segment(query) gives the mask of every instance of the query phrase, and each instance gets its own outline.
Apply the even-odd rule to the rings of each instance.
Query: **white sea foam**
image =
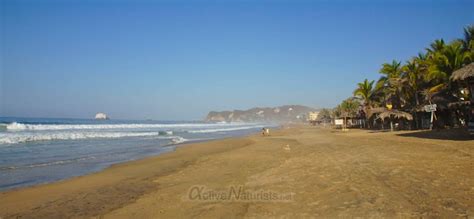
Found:
[[[173,135],[173,131],[159,131],[159,134],[162,135]]]
[[[174,144],[178,144],[183,143],[189,140],[182,137],[177,136],[177,137],[171,139],[171,142]]]
[[[15,122],[14,122],[10,124],[6,124],[6,128],[9,130],[22,130],[27,129],[26,125],[24,124],[19,123]]]
[[[203,128],[210,127],[231,127],[237,124],[218,123],[220,124],[211,123],[201,124],[197,123],[175,124],[26,124],[14,122],[6,126],[7,130],[20,130],[18,131],[25,130],[87,130],[92,129],[96,130],[109,129],[138,129],[161,128]]]
[[[111,138],[134,137],[157,136],[160,134],[157,132],[49,132],[45,133],[0,133],[0,144],[14,144],[28,142],[40,141],[63,140],[91,139],[94,138]]]
[[[222,132],[231,131],[244,130],[249,129],[260,128],[265,127],[261,125],[257,125],[255,126],[243,126],[239,127],[225,128],[209,129],[191,130],[187,132],[192,133],[205,133]]]

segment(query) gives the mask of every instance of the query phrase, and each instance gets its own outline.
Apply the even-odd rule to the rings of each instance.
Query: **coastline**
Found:
[[[271,136],[263,137],[258,134],[181,145],[173,152],[113,165],[99,172],[51,183],[12,190],[0,193],[0,217],[7,218],[19,217],[30,218],[65,218],[76,217],[87,218],[99,216],[107,218],[126,217],[221,217],[232,214],[238,217],[285,216],[375,216],[384,217],[407,216],[438,216],[445,217],[474,215],[474,200],[467,197],[474,197],[474,176],[472,159],[474,155],[474,142],[423,138],[410,136],[414,132],[374,133],[363,130],[352,130],[346,133],[331,129],[297,126],[272,131]],[[251,191],[270,190],[279,194],[292,194],[291,199],[285,202],[259,200],[245,201],[226,201],[186,200],[188,191],[195,186],[203,186],[212,190],[224,190],[232,186],[243,186]]]
[[[237,123],[211,123],[188,121],[190,122],[152,121],[139,123],[139,121],[106,121],[66,119],[14,118],[7,117],[2,120],[4,129],[0,131],[0,191],[7,191],[15,188],[19,188],[59,181],[100,171],[114,164],[126,162],[160,154],[175,150],[176,146],[183,143],[192,143],[232,137],[245,136],[257,132],[263,124]]]
[[[185,167],[189,165],[201,156],[208,155],[241,147],[246,146],[252,142],[245,139],[255,135],[259,136],[258,132],[248,135],[208,140],[200,140],[173,145],[175,150],[111,165],[98,171],[83,175],[75,176],[68,178],[62,180],[11,189],[0,192],[0,199],[3,200],[0,204],[0,218],[16,217],[29,211],[27,209],[33,206],[44,205],[55,199],[59,199],[64,200],[64,194],[68,197],[74,197],[77,195],[92,194],[88,192],[100,190],[104,192],[88,199],[88,204],[93,203],[97,205],[104,204],[103,199],[111,199],[116,193],[110,195],[109,191],[122,191],[126,190],[126,200],[122,200],[114,203],[109,203],[108,207],[101,207],[99,211],[93,211],[101,214],[109,209],[114,209],[126,203],[131,203],[139,196],[145,194],[155,188],[154,183],[150,183],[144,182],[150,177],[158,177]],[[137,173],[133,171],[137,168],[140,169],[147,169],[143,166],[153,165],[156,163],[161,164],[160,169]],[[34,207],[32,212],[25,214],[31,217],[49,218],[52,212],[46,211],[44,215],[38,214],[34,210],[39,209]],[[8,214],[13,209],[17,212],[23,212],[19,214]],[[67,217],[77,215],[73,214],[65,214],[60,217]],[[139,183],[141,188],[134,187]],[[24,201],[26,195],[29,201]],[[94,214],[87,214],[87,217],[94,215]],[[185,149],[188,147],[193,147],[193,149]],[[223,145],[229,145],[224,149]],[[21,207],[17,208],[19,204]]]

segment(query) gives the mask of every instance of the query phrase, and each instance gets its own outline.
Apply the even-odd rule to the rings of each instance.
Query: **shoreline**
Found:
[[[0,199],[5,200],[10,198],[6,207],[0,203],[0,218],[7,217],[11,217],[11,215],[3,215],[3,212],[6,212],[18,203],[26,201],[22,198],[18,198],[15,196],[22,197],[25,195],[37,197],[40,195],[50,196],[51,193],[56,193],[58,188],[63,190],[63,195],[67,192],[82,192],[81,189],[90,189],[93,187],[100,187],[104,185],[118,184],[120,180],[130,178],[121,174],[116,174],[124,169],[149,163],[162,160],[165,162],[169,159],[175,159],[162,171],[158,171],[154,176],[164,175],[174,169],[178,169],[187,166],[188,162],[178,158],[183,154],[176,155],[174,154],[188,147],[200,147],[200,145],[232,144],[231,149],[235,147],[245,146],[249,142],[240,140],[242,138],[247,138],[258,134],[259,132],[236,137],[225,137],[220,139],[200,140],[191,142],[187,142],[174,145],[175,149],[171,151],[127,161],[113,164],[100,170],[83,175],[75,176],[56,181],[32,185],[24,187],[19,187],[0,191]],[[144,191],[149,190],[152,186],[130,192],[130,200],[125,203],[131,202],[139,195],[145,194]],[[77,188],[64,188],[66,187],[86,184],[82,181],[88,181],[92,178],[95,184],[97,182],[96,186],[81,186]],[[106,175],[114,175],[112,182],[99,183],[104,179]],[[49,198],[45,199],[40,198],[34,201],[31,205],[47,202]],[[192,155],[188,156],[195,160],[199,154]],[[221,148],[215,148],[217,153]],[[54,195],[51,197],[58,197],[62,195]],[[49,216],[45,213],[44,217]],[[111,205],[115,207],[116,205]]]
[[[189,134],[188,131],[177,131],[178,133],[168,133],[164,134],[160,131],[152,132],[158,137],[147,137],[139,138],[131,137],[122,139],[114,138],[94,138],[94,142],[88,142],[88,138],[83,139],[81,138],[74,141],[54,141],[44,141],[38,140],[19,144],[21,147],[16,147],[9,150],[10,146],[18,146],[13,143],[1,148],[4,156],[8,158],[2,164],[1,176],[6,178],[0,181],[0,192],[4,192],[39,185],[48,184],[94,173],[99,172],[116,164],[133,161],[174,151],[179,145],[184,145],[234,137],[246,136],[258,132],[258,129],[251,127],[254,125],[247,125],[241,130],[239,125],[235,126],[229,126],[231,131],[223,133],[218,132],[220,128],[211,129],[211,133],[207,133]],[[14,131],[2,133],[2,139],[17,138]],[[37,136],[48,135],[57,135],[44,131],[46,134],[40,132]],[[58,145],[69,150],[49,150],[59,148]],[[21,150],[21,148],[32,148],[29,151]],[[78,124],[65,124],[68,126],[73,126]],[[96,147],[96,143],[102,145],[101,147]],[[59,127],[59,129],[64,129],[64,127]],[[145,134],[150,133],[145,130]],[[121,134],[120,130],[116,133]],[[74,152],[78,153],[77,157]]]
[[[243,138],[258,134],[256,133],[246,135],[233,137],[227,137],[216,139],[198,140],[186,142],[176,144],[172,144],[161,146],[165,148],[175,147],[174,150],[161,152],[161,153],[146,156],[121,162],[111,164],[96,171],[91,172],[84,174],[73,176],[66,178],[58,180],[41,183],[31,185],[9,188],[11,189],[1,190],[0,188],[0,195],[4,193],[15,192],[13,191],[27,189],[35,187],[43,186],[56,183],[60,183],[64,181],[73,180],[76,178],[85,177],[89,175],[96,174],[118,165],[125,164],[142,160],[151,158],[155,158],[169,153],[175,153],[178,148],[185,147],[190,145],[209,142],[216,141],[231,139],[236,138]]]
[[[304,216],[379,216],[383,217],[406,216],[441,216],[472,215],[474,211],[474,200],[465,197],[474,197],[474,176],[472,159],[474,155],[474,141],[429,139],[413,136],[417,131],[371,133],[365,130],[353,130],[346,132],[330,129],[300,126],[291,126],[272,131],[271,136],[263,137],[258,134],[179,145],[174,152],[161,154],[123,163],[115,164],[101,171],[56,182],[0,192],[0,217],[6,218],[21,217],[31,218],[100,217],[110,218],[123,217],[221,217],[232,214],[243,217]],[[202,186],[210,191],[224,191],[232,187],[245,188],[249,191],[270,191],[291,198],[285,202],[258,200],[186,200],[189,191],[198,186]]]

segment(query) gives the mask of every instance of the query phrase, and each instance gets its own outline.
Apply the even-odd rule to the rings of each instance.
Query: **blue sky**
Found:
[[[243,109],[258,106],[274,106],[288,104],[301,104],[316,107],[332,107],[351,95],[356,83],[366,78],[377,79],[381,64],[396,59],[404,61],[422,51],[433,39],[442,38],[448,41],[461,37],[463,27],[474,23],[474,1],[257,1],[244,0],[212,1],[115,1],[108,0],[90,1],[67,0],[63,1],[22,1],[2,0],[0,18],[0,116],[91,118],[98,111],[107,112],[112,118],[177,120],[202,119],[209,110]]]

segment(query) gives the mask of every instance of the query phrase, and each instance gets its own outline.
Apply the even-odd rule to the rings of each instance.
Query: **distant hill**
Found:
[[[219,112],[213,111],[209,112],[205,120],[209,122],[293,122],[306,121],[307,114],[311,111],[318,111],[315,109],[310,107],[299,105],[283,105],[285,106],[273,107],[257,107],[246,110],[242,110],[224,111]]]

